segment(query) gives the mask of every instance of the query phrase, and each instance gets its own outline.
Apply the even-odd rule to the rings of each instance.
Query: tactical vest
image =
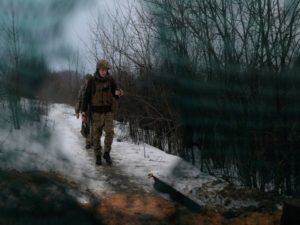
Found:
[[[93,84],[94,82],[93,87],[91,103],[91,108],[92,112],[94,112],[103,113],[112,111],[112,107],[113,97],[111,90],[111,81],[109,77],[105,77],[107,78],[98,78],[94,79]]]

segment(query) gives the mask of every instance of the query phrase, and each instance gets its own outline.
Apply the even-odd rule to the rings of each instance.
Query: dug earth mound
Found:
[[[226,225],[280,225],[281,211],[277,210],[273,212],[244,212],[233,218],[227,218],[222,213],[211,210],[204,210],[199,213],[193,213],[179,205],[152,194],[144,194],[115,194],[104,199],[95,211],[98,216],[103,219],[104,224],[114,225],[119,224],[134,225],[154,224],[175,224],[182,225],[186,224],[195,225]]]
[[[199,225],[203,224],[212,225],[279,225],[282,212],[278,209],[271,211],[245,211],[230,215],[228,213],[204,208],[200,213],[194,213],[182,206],[172,201],[167,200],[158,194],[142,192],[132,192],[108,194],[92,193],[81,189],[79,185],[69,180],[57,173],[45,172],[20,172],[13,170],[0,170],[0,186],[1,190],[0,199],[0,224],[22,225],[27,224],[100,224],[116,225],[118,224],[131,225],[158,224]]]

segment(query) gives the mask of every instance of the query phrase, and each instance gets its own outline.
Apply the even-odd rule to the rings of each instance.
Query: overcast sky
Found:
[[[68,69],[69,61],[75,61],[74,58],[76,58],[76,53],[80,54],[79,55],[78,60],[79,64],[85,67],[84,72],[94,73],[95,65],[90,63],[87,59],[85,47],[85,44],[88,44],[89,40],[90,32],[90,26],[93,20],[93,17],[96,17],[100,14],[105,14],[105,11],[109,10],[114,9],[115,4],[123,0],[95,0],[88,4],[81,6],[69,16],[64,25],[64,33],[63,40],[66,44],[66,47],[69,46],[72,48],[71,59],[67,60],[66,57],[62,60],[52,59],[50,60],[51,68],[55,70]]]
[[[22,57],[23,61],[37,60],[46,61],[52,71],[71,69],[74,70],[75,66],[79,63],[79,71],[93,73],[95,68],[95,62],[90,62],[87,58],[87,46],[91,35],[90,28],[91,24],[96,21],[99,16],[105,16],[107,11],[112,12],[119,6],[127,1],[131,2],[136,0],[40,0],[0,0],[0,54],[1,58],[0,65],[1,69],[7,69],[11,63],[9,63],[16,54]],[[16,39],[12,37],[14,31]],[[12,48],[16,44],[17,48]]]
[[[114,1],[104,0],[18,0],[0,0],[0,65],[1,71],[7,70],[13,65],[12,61],[17,56],[22,58],[22,62],[28,62],[32,60],[39,60],[47,63],[52,70],[73,69],[72,62],[78,52],[83,52],[83,40],[87,41],[89,33],[88,22],[92,19],[92,15],[97,15],[109,7],[112,7]],[[81,54],[78,61],[82,65],[88,66]]]

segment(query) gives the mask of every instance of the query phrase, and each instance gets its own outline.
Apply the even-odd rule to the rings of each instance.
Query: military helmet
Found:
[[[108,69],[110,69],[110,65],[108,61],[104,59],[102,59],[98,61],[97,64],[97,69],[103,68]]]
[[[88,80],[93,77],[92,75],[88,73],[88,75],[87,73],[84,77],[85,80]]]

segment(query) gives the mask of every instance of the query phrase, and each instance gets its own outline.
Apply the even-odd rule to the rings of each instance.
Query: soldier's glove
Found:
[[[124,94],[123,90],[121,89],[119,89],[115,91],[115,95],[119,97],[123,96]]]
[[[85,112],[82,112],[81,116],[82,118],[82,122],[87,122],[87,117]]]

